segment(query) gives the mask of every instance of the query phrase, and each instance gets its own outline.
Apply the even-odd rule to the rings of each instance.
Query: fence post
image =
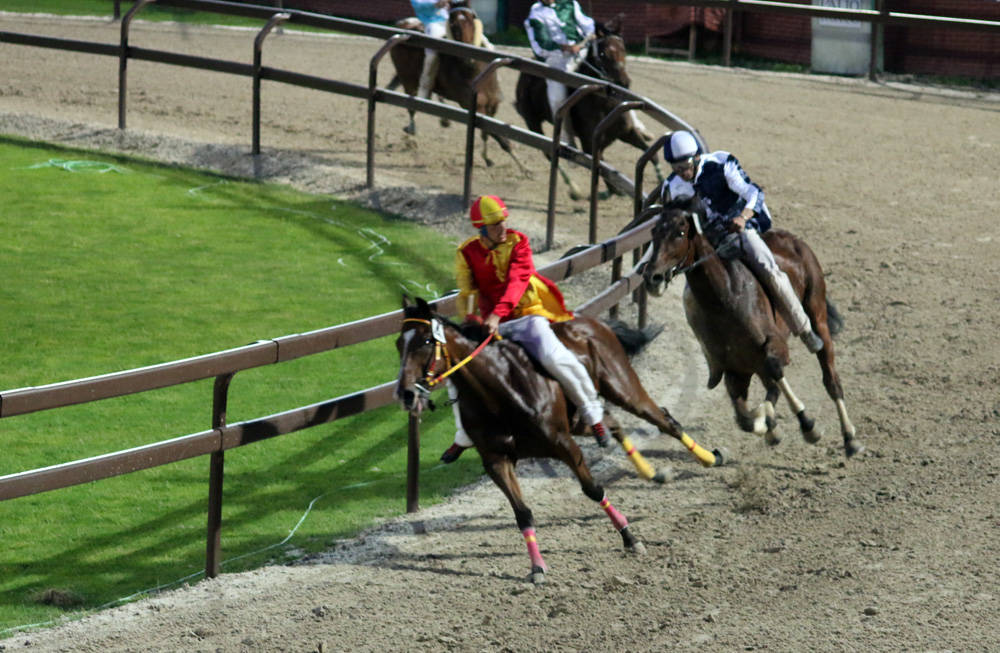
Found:
[[[884,33],[885,18],[889,14],[884,0],[875,0],[875,6],[879,13],[879,17],[871,22],[870,43],[870,56],[869,79],[874,82],[878,81],[878,45],[880,38]]]
[[[598,176],[601,153],[597,146],[600,137],[624,112],[645,107],[645,103],[640,101],[629,101],[618,104],[596,127],[591,138],[591,158],[590,210],[589,241],[593,245],[597,240],[597,194]]]
[[[134,5],[126,14],[121,22],[120,35],[119,76],[119,114],[118,125],[119,129],[124,130],[126,126],[126,103],[127,81],[128,40],[130,24],[135,14],[154,0],[136,0]]]
[[[395,34],[387,40],[385,44],[377,51],[370,61],[369,66],[369,80],[367,101],[368,105],[367,128],[366,171],[366,188],[371,189],[374,184],[374,139],[376,102],[375,98],[377,78],[377,67],[381,59],[395,46],[409,39],[411,35],[403,34]]]
[[[549,191],[548,195],[546,237],[545,251],[551,249],[554,236],[555,200],[561,140],[562,124],[572,107],[588,94],[602,90],[604,86],[597,84],[586,84],[576,89],[557,109],[553,118],[552,151],[550,159]]]
[[[262,65],[262,50],[263,42],[267,35],[278,25],[289,20],[292,16],[288,13],[279,13],[272,16],[255,37],[253,48],[252,115],[252,155],[260,155],[260,90],[261,86],[260,73]]]
[[[735,9],[739,0],[732,0],[725,10],[724,23],[723,61],[723,65],[726,67],[731,67],[732,38],[733,32],[733,24]]]
[[[224,451],[220,441],[220,450],[210,453],[210,472],[208,506],[205,577],[213,578],[219,576],[221,565],[221,527],[222,495],[224,471]],[[220,429],[225,426],[228,400],[228,389],[235,372],[216,376],[214,385],[212,425],[212,429]]]
[[[418,512],[419,508],[419,430],[420,418],[410,413],[408,428],[407,465],[406,508],[408,513]]]
[[[471,83],[472,98],[468,111],[468,117],[466,137],[465,167],[464,172],[463,195],[463,207],[469,207],[471,192],[471,181],[473,161],[475,125],[477,111],[479,88],[490,74],[494,73],[497,68],[512,63],[513,59],[506,57],[493,59],[476,77]]]

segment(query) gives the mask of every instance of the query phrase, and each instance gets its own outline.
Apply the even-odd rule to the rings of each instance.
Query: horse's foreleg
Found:
[[[755,410],[751,410],[747,404],[747,399],[749,386],[752,376],[727,371],[724,376],[728,395],[734,410],[736,424],[741,430],[763,436],[768,432],[767,411],[763,404]],[[776,444],[778,439],[768,443]]]
[[[766,389],[766,393],[764,401],[760,404],[754,412],[755,417],[759,418],[763,418],[766,431],[764,434],[765,440],[769,445],[777,445],[781,440],[781,436],[777,429],[777,424],[775,407],[778,399],[779,391],[778,385],[770,378],[765,377],[761,379]]]
[[[532,174],[515,153],[508,139],[504,137],[494,134],[490,134],[499,145],[503,151],[509,155],[518,167],[523,177],[527,178]],[[485,151],[485,142],[487,138],[487,134],[484,131],[483,135],[484,143],[484,153]]]
[[[786,399],[791,410],[797,417],[803,437],[808,443],[815,444],[820,440],[821,436],[815,429],[815,421],[806,415],[804,404],[798,398],[794,393],[787,382],[786,378],[783,377],[777,380],[777,385]]]
[[[537,543],[532,512],[525,504],[520,486],[515,474],[513,462],[506,457],[494,459],[489,462],[484,461],[484,466],[487,473],[507,498],[513,509],[518,527],[521,532],[526,544],[531,562],[531,570],[530,579],[534,584],[544,584],[546,567]]]
[[[408,110],[409,116],[409,122],[403,129],[404,132],[414,137],[416,133],[415,118],[415,111],[411,109]]]
[[[580,190],[578,186],[569,175],[561,163],[557,166],[560,176],[564,183],[568,186],[570,199],[577,200],[585,199],[586,197]]]
[[[486,166],[491,168],[495,163],[488,157],[488,147],[489,137],[488,132],[482,131],[481,135],[482,141],[482,157]]]
[[[577,478],[585,495],[594,501],[599,503],[622,538],[624,547],[628,551],[639,554],[645,553],[645,547],[630,531],[627,519],[608,501],[604,488],[595,482],[589,469],[584,460],[582,452],[574,440],[570,436],[564,439],[566,444],[557,450],[556,456],[568,466]]]

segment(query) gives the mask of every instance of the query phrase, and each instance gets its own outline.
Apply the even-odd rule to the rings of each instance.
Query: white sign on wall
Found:
[[[872,23],[865,21],[857,21],[835,18],[812,18],[812,38],[811,67],[814,72],[841,74],[865,74],[869,71],[871,56]],[[873,0],[812,0],[813,6],[858,10],[873,8]]]

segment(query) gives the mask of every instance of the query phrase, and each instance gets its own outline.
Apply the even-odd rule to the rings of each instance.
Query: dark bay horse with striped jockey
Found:
[[[429,390],[450,370],[449,379],[457,386],[462,423],[481,457],[486,472],[506,496],[514,511],[516,522],[526,541],[531,561],[531,580],[536,583],[544,582],[546,567],[538,548],[532,511],[525,502],[515,472],[516,461],[526,458],[555,458],[565,463],[578,479],[585,495],[600,504],[621,536],[626,551],[641,553],[645,548],[628,527],[627,519],[608,501],[604,488],[595,481],[571,432],[570,416],[574,409],[557,381],[541,370],[540,366],[516,343],[506,340],[484,346],[487,339],[480,325],[457,325],[434,313],[426,302],[418,297],[414,305],[404,298],[404,316],[397,346],[402,361],[395,393],[405,410],[417,415],[429,406]],[[722,463],[721,452],[709,452],[694,442],[666,410],[657,406],[643,388],[618,337],[607,324],[591,318],[580,317],[553,325],[556,335],[584,363],[602,397],[645,420],[681,441],[705,467]],[[622,433],[619,425],[608,421],[610,429],[644,477],[663,481]]]
[[[705,212],[697,197],[674,201],[663,207],[654,231],[651,251],[643,272],[645,288],[653,295],[660,295],[673,277],[684,273],[687,282],[683,295],[687,320],[700,343],[709,367],[708,388],[713,388],[724,378],[737,423],[742,430],[764,436],[771,445],[780,442],[774,408],[780,390],[795,414],[805,441],[816,444],[820,438],[813,419],[806,414],[805,406],[792,391],[783,373],[790,360],[787,341],[790,331],[754,274],[738,259],[729,259],[715,251],[700,229]],[[824,385],[838,412],[846,457],[862,452],[863,446],[855,439],[856,431],[847,414],[843,392],[834,361],[833,335],[842,329],[842,321],[833,304],[827,298],[823,271],[813,251],[803,240],[785,230],[772,229],[762,235],[781,269],[786,273],[824,347],[816,355],[822,371]],[[753,412],[747,407],[748,390],[753,377],[757,376],[765,387],[765,400]]]
[[[632,84],[626,69],[626,48],[621,33],[621,22],[624,16],[620,14],[610,21],[595,24],[595,41],[590,44],[586,59],[577,72],[627,88]],[[582,98],[571,110],[563,125],[563,130],[578,138],[581,150],[593,156],[592,136],[600,122],[612,112],[622,99],[595,93]],[[547,96],[546,82],[543,78],[522,72],[517,80],[515,108],[531,131],[542,134],[542,123],[554,121]],[[618,139],[645,152],[654,139],[638,119],[633,110],[621,116],[605,131],[595,150],[601,152]],[[560,163],[559,171],[573,199],[585,197]],[[658,179],[662,181],[663,177],[658,158],[654,156],[652,160]],[[606,178],[609,193],[617,192]]]

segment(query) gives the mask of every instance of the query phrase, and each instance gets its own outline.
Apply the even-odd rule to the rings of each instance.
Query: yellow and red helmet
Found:
[[[485,195],[477,198],[473,203],[470,209],[470,219],[473,225],[477,228],[498,223],[504,220],[508,217],[509,213],[505,204],[499,197],[491,195]]]

